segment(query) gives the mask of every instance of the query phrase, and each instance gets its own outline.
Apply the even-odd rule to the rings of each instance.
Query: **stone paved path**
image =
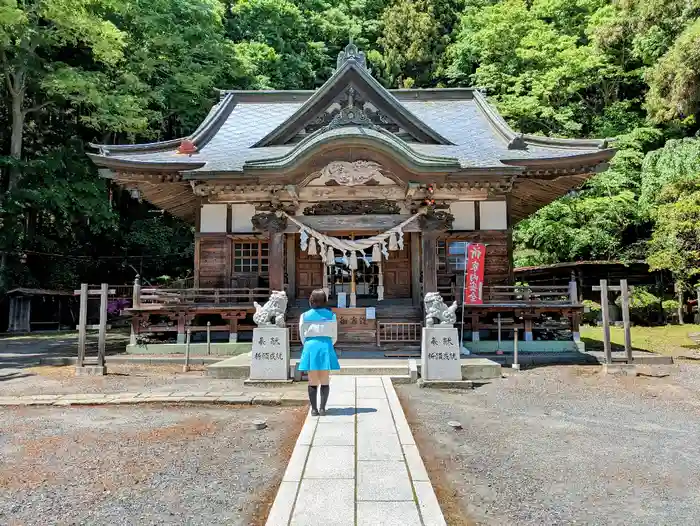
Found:
[[[332,376],[328,413],[325,417],[308,417],[300,434],[267,521],[268,526],[446,526],[445,521],[396,393],[389,377]]]

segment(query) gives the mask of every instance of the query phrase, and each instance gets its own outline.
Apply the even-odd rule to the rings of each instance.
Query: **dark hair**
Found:
[[[322,289],[317,289],[311,292],[309,302],[311,307],[316,309],[317,308],[322,308],[326,306],[327,300],[326,292]]]

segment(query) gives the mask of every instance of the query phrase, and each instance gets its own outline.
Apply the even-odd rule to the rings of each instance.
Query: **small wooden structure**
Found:
[[[115,295],[116,289],[109,289],[108,284],[102,283],[99,290],[90,290],[89,285],[84,283],[79,290],[73,292],[79,297],[80,301],[79,322],[77,327],[78,331],[78,354],[76,366],[76,375],[104,375],[106,372],[105,362],[108,304],[109,295]],[[98,351],[96,363],[86,363],[87,336],[87,331],[98,329]],[[90,295],[99,295],[100,299],[99,318],[98,326],[88,325],[88,300]]]
[[[14,288],[7,293],[9,301],[8,326],[7,330],[11,333],[27,333],[38,330],[59,330],[62,326],[74,323],[72,292],[68,291],[28,288]]]

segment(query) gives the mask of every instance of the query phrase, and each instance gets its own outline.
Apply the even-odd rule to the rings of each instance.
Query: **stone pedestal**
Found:
[[[276,382],[289,380],[289,365],[290,361],[289,342],[289,328],[265,327],[253,329],[253,337],[251,357],[250,376],[249,381],[257,382],[264,381],[271,381]]]
[[[455,381],[462,380],[460,353],[460,343],[457,329],[452,326],[437,326],[423,328],[422,333],[421,360],[421,377],[423,381],[444,381],[448,380]]]
[[[92,365],[86,365],[82,366],[76,366],[75,371],[75,376],[103,376],[107,374],[106,366]]]

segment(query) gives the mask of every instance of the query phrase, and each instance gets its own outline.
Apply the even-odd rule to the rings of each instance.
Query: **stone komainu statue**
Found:
[[[456,321],[456,311],[458,306],[456,300],[449,308],[444,302],[439,292],[431,292],[426,294],[424,298],[425,312],[425,320],[427,328],[435,325],[435,319],[437,319],[439,325],[448,325],[452,326]]]
[[[270,327],[274,326],[281,327],[285,327],[285,314],[288,299],[285,291],[271,291],[271,295],[268,301],[262,306],[254,301],[255,311],[253,317],[253,321],[260,327]]]

